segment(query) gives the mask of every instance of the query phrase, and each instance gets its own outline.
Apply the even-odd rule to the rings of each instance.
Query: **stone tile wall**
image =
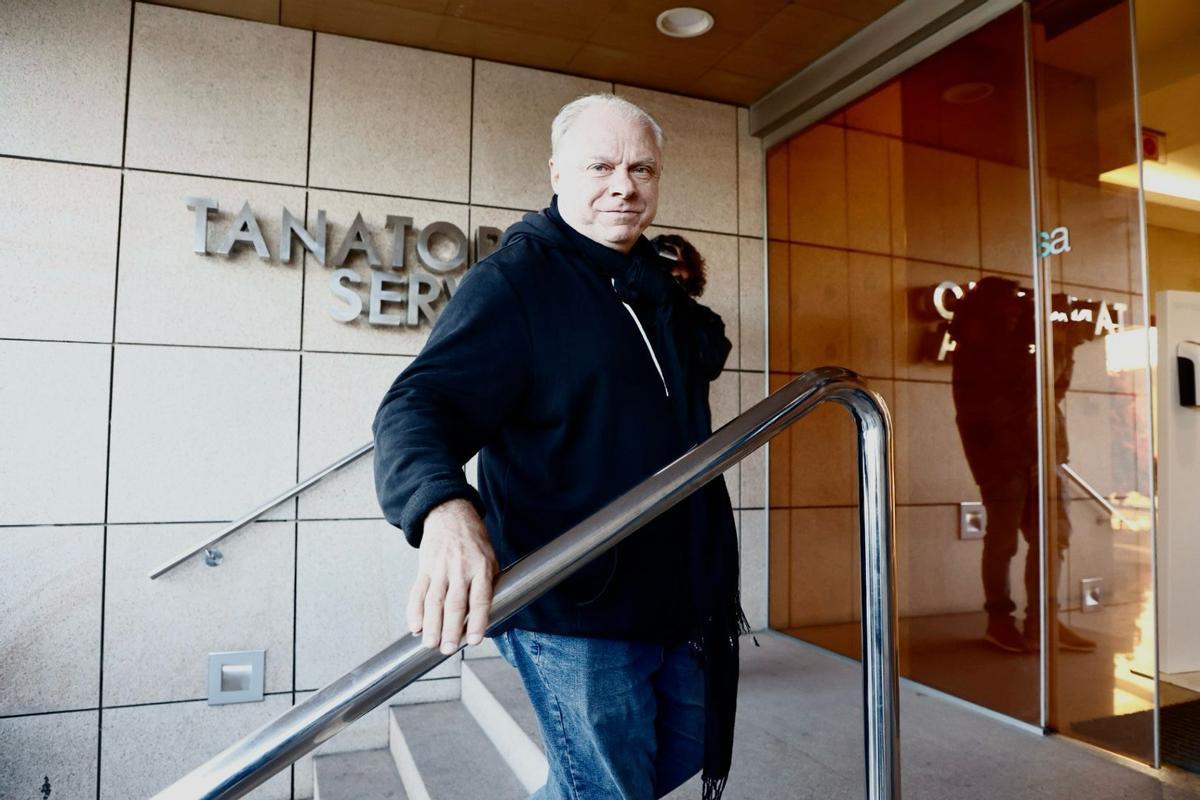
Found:
[[[333,272],[298,246],[283,260],[279,241],[284,208],[315,231],[318,209],[328,214],[328,264],[359,213],[384,261],[393,257],[387,215],[412,216],[404,262],[415,264],[416,233],[434,221],[450,221],[472,239],[478,226],[504,227],[548,202],[548,124],[560,105],[587,91],[616,91],[657,115],[668,137],[660,225],[692,238],[709,260],[708,302],[723,315],[735,349],[711,399],[719,423],[765,396],[763,156],[742,108],[538,70],[122,0],[17,0],[0,4],[0,390],[0,764],[0,796],[33,797],[48,777],[54,797],[144,797],[404,633],[403,606],[417,555],[380,516],[367,461],[356,463],[222,543],[224,563],[212,569],[196,558],[153,583],[147,572],[204,535],[369,440],[371,419],[383,391],[424,345],[430,325],[380,327],[366,321],[371,270],[361,252],[348,258],[364,313],[348,324],[331,318]],[[746,611],[759,629],[767,620],[766,458],[760,452],[726,475],[739,512]],[[208,707],[205,678],[209,651],[266,649],[266,702]],[[268,259],[239,243],[228,257],[194,254],[192,195],[215,199],[203,246],[215,252],[247,201],[264,236]],[[397,702],[457,697],[459,663],[453,660],[402,693]],[[311,797],[311,771],[302,764],[256,791],[255,798]],[[327,747],[377,747],[386,744],[386,719],[376,714]]]

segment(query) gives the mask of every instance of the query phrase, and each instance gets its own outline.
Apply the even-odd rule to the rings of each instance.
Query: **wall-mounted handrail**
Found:
[[[862,539],[863,677],[866,791],[867,800],[900,800],[898,689],[893,521],[894,512],[891,420],[881,398],[853,373],[836,367],[809,371],[725,425],[711,437],[543,547],[504,570],[496,583],[492,611],[492,630],[541,595],[826,401],[833,401],[848,409],[857,423],[859,449],[860,534]],[[450,656],[424,647],[419,636],[405,636],[301,703],[234,744],[155,796],[161,800],[212,800],[241,797],[352,723]]]
[[[162,564],[150,573],[150,578],[155,579],[191,557],[211,548],[217,543],[282,503],[297,496],[332,473],[353,462],[374,449],[374,441],[360,447],[322,469],[229,524],[201,542]]]
[[[1059,464],[1059,469],[1065,474],[1091,499],[1101,506],[1109,515],[1121,521],[1128,530],[1137,530],[1133,522],[1114,506],[1096,489],[1072,468],[1067,463]]]

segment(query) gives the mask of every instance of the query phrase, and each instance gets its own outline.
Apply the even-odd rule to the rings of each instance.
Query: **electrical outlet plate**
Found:
[[[960,518],[959,537],[963,540],[975,540],[984,538],[987,522],[986,510],[981,502],[960,502]]]
[[[252,650],[250,651],[216,652],[209,654],[208,685],[208,705],[256,702],[264,700],[264,680],[265,650]]]
[[[1081,612],[1093,612],[1100,611],[1103,607],[1103,578],[1099,577],[1081,578]]]

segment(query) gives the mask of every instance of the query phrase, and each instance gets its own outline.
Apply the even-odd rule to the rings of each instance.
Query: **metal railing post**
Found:
[[[894,512],[891,422],[884,404],[853,372],[838,368],[823,368],[807,372],[722,427],[712,436],[545,546],[507,568],[496,582],[491,616],[492,630],[540,596],[828,400],[848,408],[858,428],[862,564],[865,766],[867,800],[900,800],[900,775],[893,523]],[[211,800],[239,798],[327,740],[450,656],[423,647],[419,636],[406,636],[309,698],[232,745],[155,796],[161,800]]]
[[[833,399],[849,409],[855,419],[858,433],[861,560],[862,640],[866,794],[868,800],[899,800],[901,796],[900,775],[898,672],[896,633],[894,522],[894,481],[891,422],[886,409],[876,396],[861,387],[836,394]]]

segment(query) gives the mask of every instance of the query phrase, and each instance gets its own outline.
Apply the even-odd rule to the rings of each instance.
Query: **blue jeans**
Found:
[[[650,643],[575,637],[512,629],[494,638],[503,657],[518,670],[536,713],[549,766],[548,783],[532,795],[531,800],[646,800],[662,797],[697,773],[702,767],[704,728],[703,673],[686,645],[668,648]]]

